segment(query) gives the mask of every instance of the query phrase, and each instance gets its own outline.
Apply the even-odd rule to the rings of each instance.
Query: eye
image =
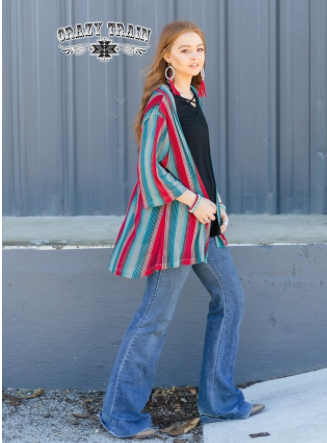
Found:
[[[188,49],[184,49],[180,52],[185,53],[185,51],[188,51]],[[199,48],[197,49],[203,52],[204,50],[204,48]]]

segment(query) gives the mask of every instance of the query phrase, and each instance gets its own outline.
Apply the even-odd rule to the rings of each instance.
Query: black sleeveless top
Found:
[[[216,185],[212,166],[210,153],[209,130],[206,119],[203,113],[197,97],[191,87],[190,89],[193,94],[193,99],[184,98],[180,95],[174,95],[178,115],[187,144],[191,152],[194,161],[199,171],[201,178],[208,193],[209,199],[216,204]],[[214,214],[216,220],[210,220],[211,224],[210,231],[210,237],[221,234],[217,213]],[[166,83],[167,86],[171,89],[169,83]],[[196,106],[191,104],[196,102]]]

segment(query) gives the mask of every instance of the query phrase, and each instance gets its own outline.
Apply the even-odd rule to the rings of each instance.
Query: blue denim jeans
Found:
[[[244,314],[244,294],[229,247],[217,247],[213,237],[209,237],[208,262],[161,270],[147,276],[146,287],[141,304],[135,313],[126,331],[108,382],[102,409],[98,416],[102,424],[107,431],[117,437],[129,437],[141,431],[152,427],[151,415],[142,411],[151,395],[157,365],[163,346],[169,324],[173,316],[178,298],[187,277],[192,268],[211,296],[207,318],[202,363],[198,388],[198,410],[201,424],[212,422],[248,418],[252,409],[252,404],[245,401],[242,391],[234,386],[234,372],[239,340],[239,327]]]

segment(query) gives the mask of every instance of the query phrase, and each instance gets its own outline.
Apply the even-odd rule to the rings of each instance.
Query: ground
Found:
[[[101,391],[59,390],[32,390],[7,388],[2,390],[3,414],[3,442],[39,443],[50,442],[91,442],[114,441],[103,427],[97,416],[100,411],[104,398],[105,392]],[[195,443],[202,443],[202,426],[198,423],[197,400],[197,386],[185,386],[177,387],[173,386],[169,388],[154,388],[143,411],[151,413],[153,426],[159,426],[163,441],[178,443],[190,442]]]
[[[60,390],[46,390],[42,388],[33,390],[9,388],[2,389],[3,437],[3,443],[15,442],[24,443],[95,442],[99,443],[117,441],[123,441],[111,437],[102,425],[97,415],[101,409],[105,393],[104,391]],[[188,386],[154,387],[143,411],[151,414],[153,426],[158,426],[163,441],[170,443],[203,443],[202,426],[199,422],[197,407],[197,398],[198,390],[196,386],[186,385]],[[244,388],[262,380],[237,386],[240,388]]]

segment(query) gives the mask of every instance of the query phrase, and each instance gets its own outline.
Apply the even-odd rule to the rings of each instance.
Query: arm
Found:
[[[195,200],[196,196],[196,194],[190,190],[188,189],[187,188],[186,192],[176,199],[190,207],[192,206]]]
[[[157,111],[153,111],[143,119],[142,124],[139,155],[137,169],[138,178],[140,186],[140,191],[144,208],[148,208],[162,205],[170,202],[181,196],[188,190],[176,177],[161,166],[158,159],[163,158],[168,149],[169,138],[164,136],[167,130],[166,121],[164,117]]]

